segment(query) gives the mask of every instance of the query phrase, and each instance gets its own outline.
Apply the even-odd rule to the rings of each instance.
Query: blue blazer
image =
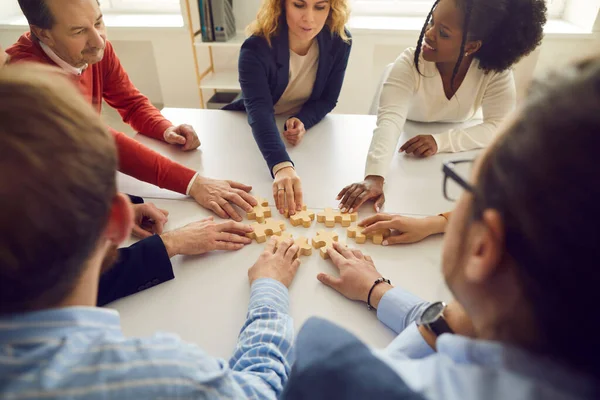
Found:
[[[274,166],[282,162],[291,161],[275,121],[273,107],[278,102],[288,85],[289,79],[289,62],[290,54],[287,25],[283,20],[279,34],[271,39],[271,48],[264,37],[252,36],[245,41],[241,49],[238,67],[242,94],[242,98],[224,107],[224,110],[248,111],[248,119],[255,139],[271,171]],[[332,34],[326,25],[316,38],[319,46],[319,58],[318,69],[312,94],[299,113],[295,116],[303,122],[307,130],[319,122],[331,111],[335,108],[341,89],[352,45],[344,42],[339,36]],[[346,34],[351,37],[347,30]]]
[[[295,360],[290,376],[280,400],[362,400],[366,399],[385,400],[425,400],[420,394],[413,391],[392,368],[373,355],[372,351],[353,335],[342,328],[322,319],[313,317],[306,322],[298,334],[295,346]]]

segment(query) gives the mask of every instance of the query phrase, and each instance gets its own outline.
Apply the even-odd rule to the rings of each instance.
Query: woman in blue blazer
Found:
[[[349,15],[348,0],[264,0],[255,21],[249,28],[250,37],[242,45],[239,61],[239,77],[243,98],[226,106],[225,110],[245,110],[255,139],[274,178],[273,193],[277,209],[283,214],[286,210],[292,215],[301,210],[303,203],[301,183],[275,121],[275,115],[288,115],[283,134],[288,143],[294,146],[299,144],[307,130],[319,122],[336,106],[343,81],[351,48],[350,35],[345,26]]]

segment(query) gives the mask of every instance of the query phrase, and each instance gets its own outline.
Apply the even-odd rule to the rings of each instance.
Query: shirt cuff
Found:
[[[384,178],[385,180],[389,165],[383,165],[377,162],[369,162],[368,160],[365,170],[365,178],[368,176],[379,176]]]
[[[195,181],[199,175],[199,173],[196,173],[189,182],[187,187],[186,192],[185,194],[188,196],[190,195],[191,189]]]
[[[416,321],[423,311],[429,304],[416,296],[398,287],[395,287],[385,293],[379,303],[377,311],[377,316],[380,321],[397,333],[402,332],[407,326]]]
[[[385,350],[386,354],[387,354],[394,358],[407,357],[411,359],[419,359],[424,358],[435,353],[435,352],[425,340],[423,336],[420,332],[416,323],[411,323],[408,327],[399,334]]]
[[[157,135],[162,141],[166,142],[166,133],[168,129],[174,126],[170,121],[166,120],[165,120],[160,123],[159,123],[155,129],[157,133]]]
[[[266,306],[274,309],[279,312],[286,314],[289,314],[289,296],[288,289],[282,283],[270,278],[261,278],[254,281],[251,287],[250,301],[248,310],[251,311],[251,310]]]
[[[290,167],[294,168],[294,166],[291,162],[287,161],[275,165],[272,170],[273,176],[274,176],[281,170],[285,168]]]
[[[432,135],[435,141],[438,148],[437,152],[439,153],[448,152],[453,152],[451,151],[450,140],[450,133],[448,132],[443,132],[445,133],[438,134],[434,134]]]
[[[145,203],[144,202],[144,199],[141,197],[129,194],[127,194],[132,204],[136,204],[136,205]]]

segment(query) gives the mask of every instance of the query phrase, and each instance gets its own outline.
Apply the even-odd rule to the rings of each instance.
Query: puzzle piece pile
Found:
[[[251,225],[253,232],[245,235],[259,243],[265,243],[268,237],[273,236],[277,239],[276,247],[285,239],[293,239],[298,248],[295,258],[312,255],[312,248],[318,249],[323,260],[329,258],[327,251],[334,243],[339,241],[339,236],[337,232],[333,231],[319,230],[314,238],[310,242],[305,236],[293,237],[292,233],[286,232],[286,221],[271,219],[272,212],[267,199],[257,198],[258,204],[247,215],[247,219],[257,221]],[[347,228],[347,238],[353,238],[357,244],[364,244],[369,238],[374,244],[381,245],[384,239],[391,235],[391,230],[383,230],[370,233],[366,235],[362,234],[363,228],[351,224],[357,221],[358,213],[342,213],[338,210],[327,208],[322,212],[316,214],[317,223],[322,223],[328,228],[333,228],[337,224]],[[293,215],[286,211],[285,216],[294,227],[310,228],[315,218],[315,213],[303,206],[302,210]]]

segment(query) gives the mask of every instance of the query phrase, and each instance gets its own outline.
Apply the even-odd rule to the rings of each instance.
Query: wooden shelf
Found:
[[[246,39],[246,35],[242,32],[238,31],[233,38],[226,42],[203,42],[200,34],[196,35],[194,39],[194,45],[198,47],[240,47]]]
[[[238,79],[238,70],[220,70],[220,71],[209,73],[205,78],[201,80],[200,89],[209,89],[234,90],[241,90],[240,85]]]

